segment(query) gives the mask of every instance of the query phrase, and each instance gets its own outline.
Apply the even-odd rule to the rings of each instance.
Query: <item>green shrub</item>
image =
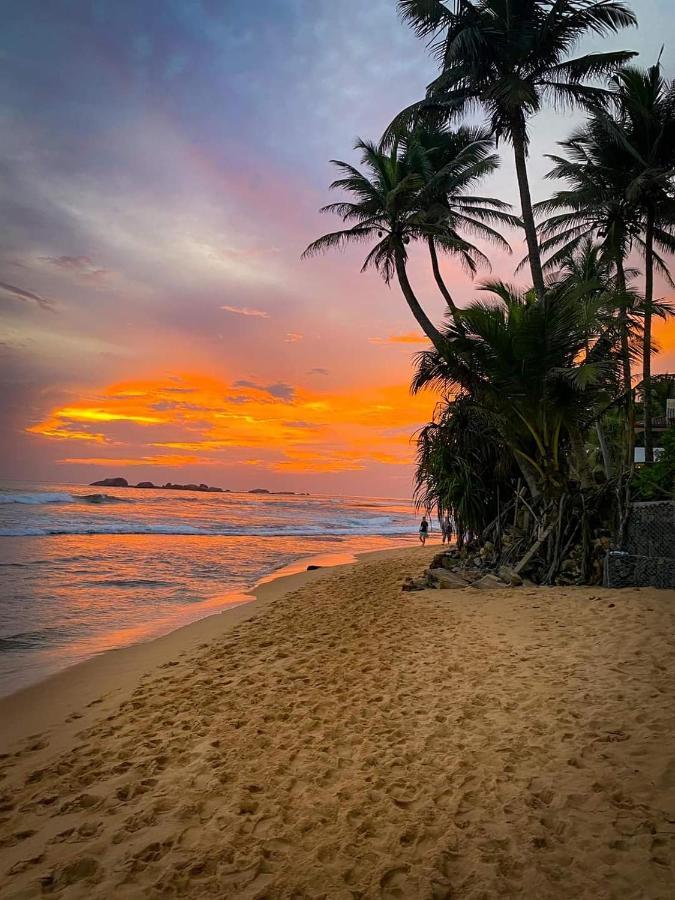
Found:
[[[664,433],[662,440],[663,452],[656,462],[649,466],[643,466],[637,471],[633,479],[632,486],[633,499],[639,501],[671,500],[675,499],[675,424]]]

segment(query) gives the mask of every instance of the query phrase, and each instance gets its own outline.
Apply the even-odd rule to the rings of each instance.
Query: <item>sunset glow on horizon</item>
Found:
[[[387,467],[409,467],[411,456],[410,437],[417,426],[429,418],[434,402],[428,395],[411,397],[406,384],[341,393],[312,391],[283,384],[258,385],[244,380],[229,383],[195,374],[120,383],[71,404],[53,408],[45,419],[27,428],[31,434],[63,443],[69,454],[55,456],[59,465],[97,466],[117,471],[124,467],[185,468],[199,473],[207,466],[225,470],[247,466],[261,473],[283,473],[305,475],[364,471],[374,464]],[[87,448],[70,456],[74,444]]]
[[[354,138],[377,138],[396,112],[420,96],[437,69],[422,44],[399,20],[392,0],[271,4],[264,18],[244,4],[143,4],[82,0],[57,8],[30,0],[12,10],[2,42],[3,60],[11,62],[3,86],[2,182],[5,235],[0,251],[2,419],[5,438],[0,454],[0,478],[78,482],[119,475],[135,480],[201,481],[241,490],[253,487],[408,497],[411,492],[415,450],[411,437],[430,417],[439,398],[430,392],[413,398],[409,391],[413,356],[427,345],[396,286],[387,287],[375,272],[359,273],[367,247],[300,262],[306,244],[338,223],[316,211],[329,200],[330,158],[355,161]],[[530,159],[535,200],[551,192],[546,158],[579,120],[578,114],[548,109],[536,119]],[[480,295],[477,283],[490,275],[510,281],[523,251],[523,236],[511,233],[512,258],[486,247],[494,266],[471,280],[454,259],[441,259],[443,274],[460,307]],[[639,50],[644,64],[655,61],[663,38],[655,24],[669,15],[666,0],[634,3],[642,28],[613,42]],[[410,278],[427,312],[440,325],[446,310],[420,248],[411,252]],[[505,153],[501,168],[480,191],[518,205],[511,158]],[[654,371],[675,371],[675,323],[654,325],[663,352],[654,359]]]

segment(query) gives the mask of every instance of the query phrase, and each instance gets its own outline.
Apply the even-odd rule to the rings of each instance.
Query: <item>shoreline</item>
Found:
[[[19,742],[33,735],[42,734],[59,725],[67,726],[64,740],[122,700],[129,694],[141,677],[195,648],[200,644],[227,633],[241,623],[253,617],[287,593],[314,581],[340,567],[352,566],[362,559],[395,553],[412,548],[404,544],[399,547],[353,553],[349,552],[323,553],[303,557],[263,576],[249,590],[236,590],[224,593],[223,597],[242,597],[218,611],[181,625],[155,637],[105,651],[67,666],[9,694],[0,697],[0,721],[4,722],[0,734],[0,753],[6,753]],[[320,565],[318,569],[307,572],[307,565]],[[107,683],[108,689],[100,700],[101,688]]]

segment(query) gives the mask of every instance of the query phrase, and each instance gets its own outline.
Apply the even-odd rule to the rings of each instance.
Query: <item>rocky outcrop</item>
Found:
[[[303,497],[310,496],[310,494],[306,492],[282,491],[272,491],[262,488],[256,488],[248,491],[248,494],[277,496],[294,496]]]
[[[205,484],[181,484],[167,483],[158,489],[190,491],[199,492],[223,492],[223,489],[219,487],[211,487]]]
[[[521,586],[524,580],[510,567],[496,565],[493,545],[487,543],[470,554],[464,549],[461,553],[455,548],[450,548],[436,555],[432,560],[430,566],[421,578],[407,577],[402,586],[403,591],[419,591],[427,589],[444,590],[460,590],[469,587],[479,590],[496,590]]]
[[[223,489],[219,487],[212,487],[205,484],[181,484],[167,483],[163,485],[156,485],[150,481],[146,481],[140,482],[134,486],[129,484],[125,478],[118,477],[114,478],[109,478],[91,483],[91,486],[118,487],[134,487],[138,489],[173,490],[204,492],[223,492]]]
[[[124,478],[120,477],[115,477],[111,478],[108,478],[90,483],[90,486],[117,487],[128,487],[129,485],[128,481]]]

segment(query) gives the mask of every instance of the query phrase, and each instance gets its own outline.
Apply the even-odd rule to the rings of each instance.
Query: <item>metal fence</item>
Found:
[[[648,502],[632,504],[627,526],[625,548],[621,551],[611,551],[605,557],[604,582],[607,587],[626,587],[649,586],[660,588],[675,588],[675,502]]]

